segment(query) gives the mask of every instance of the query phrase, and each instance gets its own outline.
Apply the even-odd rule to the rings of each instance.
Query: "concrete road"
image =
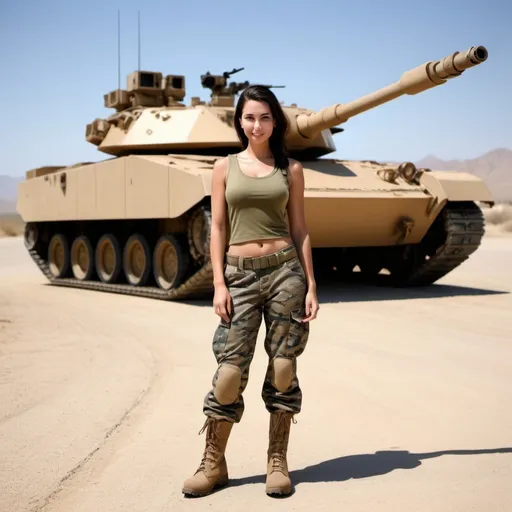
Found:
[[[202,403],[216,367],[210,344],[217,320],[208,301],[197,304],[172,303],[49,286],[28,257],[20,239],[0,239],[0,512],[46,511],[59,512],[156,512],[172,510],[213,511],[310,510],[383,511],[512,511],[512,237],[486,238],[481,248],[472,258],[433,287],[416,290],[399,290],[359,284],[323,285],[319,294],[322,310],[311,326],[310,344],[299,360],[299,376],[304,395],[303,409],[291,431],[289,461],[295,492],[289,499],[274,500],[264,495],[268,418],[260,394],[266,363],[261,332],[245,398],[246,410],[242,422],[234,427],[227,452],[232,485],[208,497],[191,500],[181,496],[182,481],[197,469],[204,445]]]

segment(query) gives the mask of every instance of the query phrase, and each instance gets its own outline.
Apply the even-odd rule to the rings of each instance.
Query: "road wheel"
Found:
[[[96,247],[95,261],[96,271],[101,281],[105,283],[115,283],[122,268],[123,263],[122,258],[122,254],[118,240],[113,234],[105,234],[99,240]]]
[[[188,240],[191,256],[197,261],[203,261],[209,257],[210,247],[211,215],[209,207],[203,206],[196,209],[192,214],[189,220],[188,227]]]
[[[153,257],[153,272],[155,280],[159,287],[165,290],[169,290],[178,286],[182,281],[187,269],[189,261],[189,255],[177,238],[168,234],[161,237],[156,244]]]
[[[31,250],[35,248],[38,242],[39,238],[39,231],[37,225],[34,223],[27,223],[25,227],[24,236],[24,244],[27,249]]]
[[[50,273],[56,278],[62,278],[67,276],[70,268],[70,263],[69,244],[64,234],[56,234],[51,237],[48,249],[48,261]]]
[[[71,247],[71,266],[74,277],[79,280],[83,281],[91,278],[94,268],[94,253],[90,242],[87,236],[82,235],[75,238]]]
[[[145,237],[139,234],[133,234],[128,240],[124,248],[123,263],[124,271],[127,281],[134,286],[141,286],[146,283],[150,273],[151,267],[151,251]]]

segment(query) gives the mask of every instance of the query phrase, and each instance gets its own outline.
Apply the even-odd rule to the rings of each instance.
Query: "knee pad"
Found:
[[[215,384],[214,395],[218,402],[222,405],[228,405],[236,401],[241,383],[241,372],[239,368],[229,365],[219,365],[217,379]]]
[[[292,383],[293,375],[294,371],[293,360],[288,358],[278,357],[273,360],[273,384],[276,389],[281,392],[284,392],[288,390]]]

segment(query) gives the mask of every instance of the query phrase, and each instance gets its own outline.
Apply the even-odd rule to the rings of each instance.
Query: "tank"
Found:
[[[212,269],[209,257],[211,172],[217,158],[242,150],[233,125],[236,97],[250,82],[231,82],[231,76],[244,68],[239,68],[216,76],[208,72],[200,77],[203,87],[211,91],[208,102],[194,96],[186,106],[185,76],[138,70],[127,76],[126,89],[115,89],[104,96],[104,106],[115,110],[107,119],[95,118],[85,129],[85,139],[110,157],[101,161],[64,166],[54,165],[30,170],[19,185],[17,209],[26,224],[24,241],[31,258],[52,284],[171,300],[198,297],[213,292]],[[415,95],[461,76],[466,69],[485,62],[489,54],[482,45],[425,63],[404,73],[397,82],[347,103],[332,105],[318,112],[295,104],[282,105],[291,125],[286,138],[290,156],[303,163],[305,180],[305,214],[311,240],[316,274],[344,276],[357,272],[371,279],[382,271],[393,286],[422,286],[432,284],[465,261],[479,247],[484,231],[484,220],[479,204],[494,202],[485,182],[470,174],[417,168],[410,161],[396,164],[326,158],[336,149],[332,136],[344,130],[338,126],[359,114],[405,95]]]

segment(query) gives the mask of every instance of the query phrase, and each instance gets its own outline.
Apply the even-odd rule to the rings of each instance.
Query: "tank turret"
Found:
[[[405,94],[412,95],[420,93],[444,83],[448,80],[459,76],[467,69],[482,63],[487,59],[488,53],[484,46],[472,47],[464,53],[456,52],[438,61],[431,61],[421,65],[402,74],[400,80],[386,87],[346,104],[337,104],[323,109],[316,113],[299,114],[296,119],[296,128],[301,135],[306,138],[312,138],[322,130],[334,127],[345,122],[350,118],[365,111],[397,98]]]
[[[245,68],[234,68],[216,76],[208,71],[200,77],[202,86],[211,90],[210,101],[202,101],[197,97],[192,97],[189,107],[182,102],[186,93],[184,75],[164,75],[160,72],[136,71],[127,76],[126,90],[117,89],[104,96],[105,107],[116,109],[116,113],[105,119],[96,119],[86,127],[86,140],[98,146],[99,151],[117,156],[158,152],[195,153],[208,152],[215,155],[223,155],[238,151],[241,147],[233,123],[236,96],[250,85],[249,81],[229,82],[230,77]],[[299,159],[323,156],[337,150],[331,135],[344,130],[336,126],[345,122],[351,117],[407,94],[412,95],[428,90],[462,74],[466,69],[484,62],[487,58],[487,51],[483,46],[472,47],[464,53],[456,52],[438,61],[431,61],[405,72],[397,82],[346,104],[336,104],[316,112],[292,104],[283,108],[290,121],[290,128],[286,142],[291,156]],[[266,87],[284,87],[274,85]]]

